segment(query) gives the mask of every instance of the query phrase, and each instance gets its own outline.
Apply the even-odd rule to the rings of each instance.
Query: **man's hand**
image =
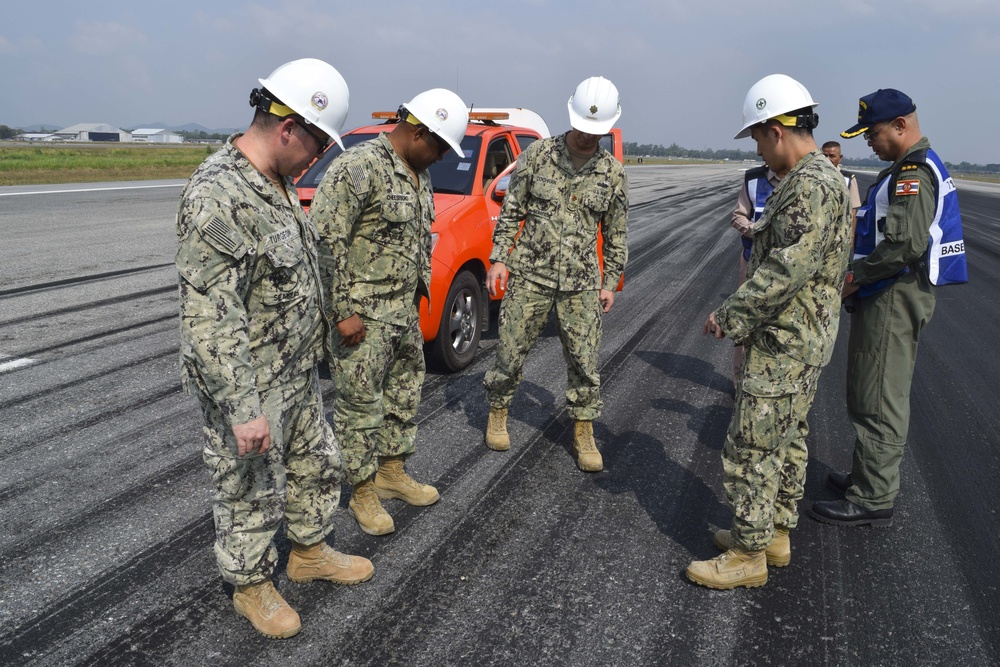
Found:
[[[725,336],[725,334],[717,322],[713,311],[705,322],[703,329],[703,333],[712,335],[717,339],[722,340]]]
[[[487,274],[486,282],[488,291],[491,297],[497,298],[500,291],[506,290],[508,274],[505,263],[501,262],[495,262],[490,268]],[[498,280],[500,284],[499,289],[497,287]]]
[[[731,220],[731,226],[746,238],[751,239],[753,238],[753,223],[745,218],[738,218],[734,216]]]
[[[266,416],[263,415],[245,424],[232,425],[232,431],[237,441],[239,457],[255,454],[264,454],[269,448],[271,443],[269,426]]]
[[[356,313],[350,317],[337,323],[337,328],[342,338],[341,343],[342,347],[352,347],[357,345],[365,339],[366,331],[364,324],[359,315]]]
[[[860,289],[861,285],[853,282],[847,282],[846,279],[844,285],[842,289],[842,300],[853,295]]]
[[[609,312],[613,305],[615,298],[613,290],[599,289],[599,300],[601,304],[603,312],[605,313]]]

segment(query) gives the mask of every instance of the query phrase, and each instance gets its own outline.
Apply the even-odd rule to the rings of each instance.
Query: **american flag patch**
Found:
[[[896,183],[895,195],[899,196],[906,195],[917,195],[919,192],[919,180],[901,180]]]

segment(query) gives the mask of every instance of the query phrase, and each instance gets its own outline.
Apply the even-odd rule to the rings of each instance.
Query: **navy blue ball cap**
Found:
[[[840,133],[843,138],[852,138],[864,133],[873,125],[907,115],[915,111],[916,107],[911,98],[897,89],[880,89],[859,99],[858,123]]]

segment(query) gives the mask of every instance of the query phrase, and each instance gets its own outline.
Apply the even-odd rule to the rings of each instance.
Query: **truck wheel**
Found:
[[[482,310],[483,306],[482,289],[474,274],[468,271],[462,271],[457,275],[450,288],[442,315],[439,331],[433,345],[434,359],[443,366],[445,370],[452,372],[462,370],[472,362],[477,351],[482,329]]]

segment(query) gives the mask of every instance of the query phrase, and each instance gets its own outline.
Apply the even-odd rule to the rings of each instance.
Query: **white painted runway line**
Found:
[[[26,358],[18,358],[7,355],[0,354],[0,373],[11,371],[38,363],[38,360]]]
[[[155,188],[182,187],[185,183],[177,184],[162,184],[131,186],[100,187],[53,190],[28,191],[20,192],[0,192],[0,197],[9,196],[38,195],[41,194],[54,194],[109,191],[126,190],[151,189]]]

